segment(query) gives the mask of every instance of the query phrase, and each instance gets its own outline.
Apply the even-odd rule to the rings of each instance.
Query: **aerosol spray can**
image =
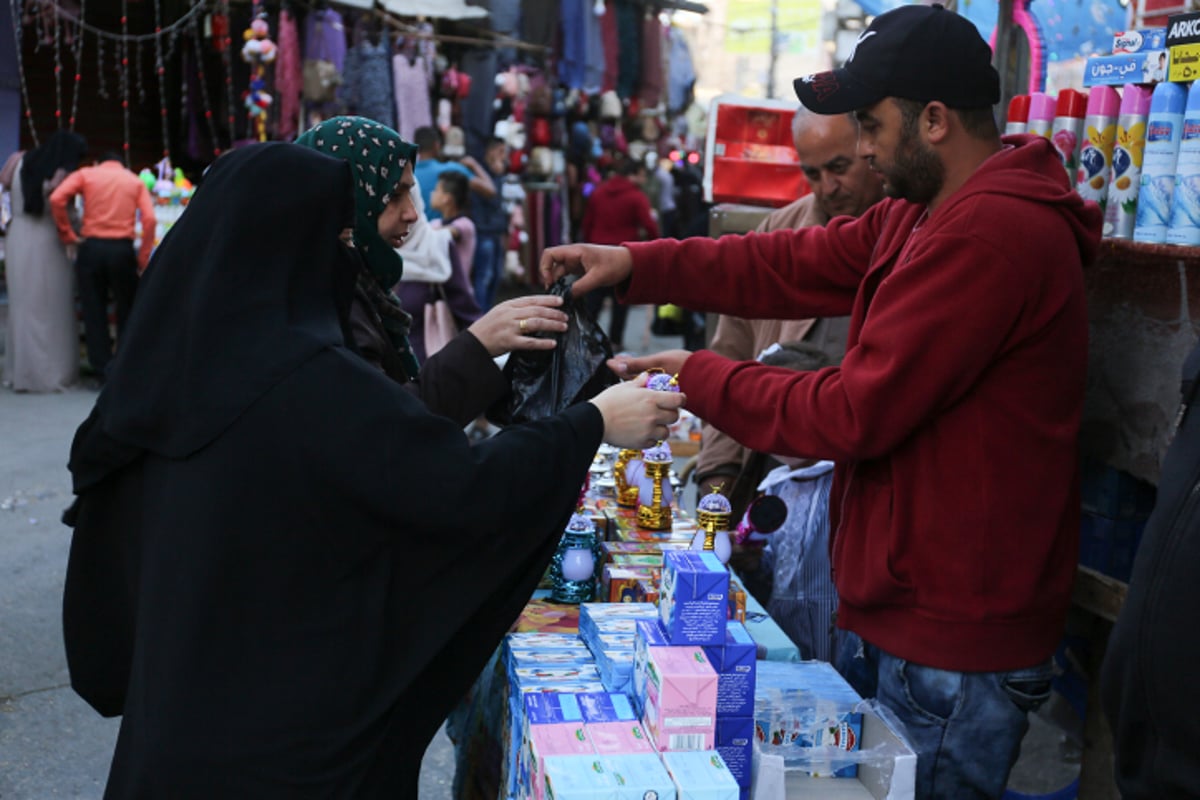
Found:
[[[1190,89],[1184,114],[1183,127],[1176,167],[1176,179],[1170,224],[1166,240],[1169,245],[1200,246],[1200,87],[1200,81],[1195,81]]]
[[[1174,193],[1176,164],[1183,125],[1183,119],[1187,98],[1187,90],[1179,83],[1161,82],[1153,90],[1146,132],[1146,138],[1133,239],[1138,242],[1165,243]]]
[[[1026,133],[1030,102],[1030,95],[1016,95],[1011,98],[1008,108],[1005,135]]]
[[[1108,199],[1103,224],[1103,236],[1125,239],[1131,239],[1136,218],[1137,197],[1140,187],[1140,180],[1151,91],[1149,87],[1137,84],[1126,84],[1123,90],[1117,125],[1117,136],[1113,151],[1112,168]]]
[[[1073,185],[1078,167],[1078,159],[1088,98],[1086,93],[1071,89],[1062,89],[1057,96],[1055,117],[1052,124],[1051,140],[1061,157],[1069,179]]]
[[[1030,102],[1027,126],[1027,133],[1034,134],[1049,138],[1055,114],[1056,102],[1054,96],[1041,92],[1035,92],[1030,94]]]
[[[1103,211],[1106,206],[1120,100],[1120,96],[1112,86],[1098,86],[1091,89],[1089,94],[1080,149],[1079,166],[1075,179],[1077,192],[1085,199],[1097,202]]]

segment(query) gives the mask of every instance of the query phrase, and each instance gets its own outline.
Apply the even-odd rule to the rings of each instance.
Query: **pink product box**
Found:
[[[623,722],[591,723],[585,725],[586,732],[596,752],[601,755],[612,755],[656,752],[641,724],[636,721],[625,721]]]
[[[595,751],[582,723],[562,723],[530,726],[526,729],[528,738],[523,748],[521,775],[528,776],[528,782],[523,784],[528,787],[529,796],[542,800],[545,794],[544,765],[545,758],[549,756],[595,755]]]
[[[635,708],[640,712],[644,706],[645,701],[648,666],[648,649],[654,647],[663,647],[670,646],[660,622],[656,620],[640,620],[635,638],[633,676],[633,700]]]
[[[646,692],[643,720],[659,751],[712,749],[714,745],[718,677],[700,647],[669,646],[647,648]]]

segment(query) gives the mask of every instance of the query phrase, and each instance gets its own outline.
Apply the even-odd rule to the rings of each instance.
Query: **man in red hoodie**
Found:
[[[667,302],[746,317],[851,316],[846,356],[840,366],[799,373],[699,352],[673,351],[646,359],[614,359],[617,369],[655,365],[677,374],[690,410],[755,450],[830,459],[837,463],[831,500],[832,566],[840,600],[838,625],[849,632],[836,664],[861,694],[876,697],[901,719],[918,754],[918,797],[1000,797],[1032,711],[1048,696],[1054,650],[1062,634],[1077,558],[1080,503],[1075,466],[1086,371],[1087,314],[1082,267],[1093,259],[1100,241],[1101,213],[1072,190],[1049,142],[1037,136],[999,137],[992,108],[1001,95],[989,48],[972,23],[939,6],[908,5],[880,14],[863,33],[845,67],[797,80],[800,102],[821,114],[855,111],[860,127],[859,155],[883,176],[888,197],[860,216],[800,230],[597,248],[568,246],[547,250],[540,265],[545,279],[583,269],[576,291],[614,284],[627,302]]]
[[[658,238],[658,225],[652,215],[649,202],[641,187],[644,176],[642,164],[624,156],[620,156],[607,176],[593,192],[588,200],[581,227],[581,237],[584,242],[602,245],[615,245],[623,242]],[[586,299],[588,310],[594,317],[598,314],[605,297],[612,297],[612,314],[608,333],[616,351],[623,349],[623,340],[628,308],[617,300],[611,288],[604,287],[592,292]]]

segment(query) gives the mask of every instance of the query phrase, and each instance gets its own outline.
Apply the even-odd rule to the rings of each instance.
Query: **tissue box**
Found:
[[[755,725],[753,716],[737,717],[722,717],[718,715],[715,732],[715,748],[741,788],[750,788],[752,781],[753,750]]]
[[[595,756],[594,749],[582,723],[560,723],[559,724],[531,725],[527,727],[527,739],[519,775],[528,776],[527,786],[530,795],[540,800],[544,797],[545,777],[545,758],[555,756]]]
[[[638,621],[637,632],[635,637],[633,687],[632,699],[636,708],[640,714],[645,704],[648,663],[648,649],[654,647],[666,647],[670,645],[660,623],[656,620]]]
[[[663,763],[676,786],[679,797],[689,800],[739,800],[740,788],[718,752],[714,750],[689,752],[670,752],[662,754]]]
[[[556,800],[611,800],[617,788],[616,779],[596,756],[578,755],[549,756],[544,759],[544,793]]]
[[[716,645],[724,643],[728,610],[729,572],[712,552],[679,551],[665,553],[659,604],[660,617],[669,642],[678,645]]]
[[[713,748],[716,713],[717,677],[700,648],[683,646],[649,647],[647,651],[645,702],[642,719],[658,750],[703,750]]]
[[[710,645],[703,648],[706,656],[718,677],[717,716],[752,717],[754,712],[754,702],[757,646],[742,623],[731,622],[726,625],[726,642],[722,645]]]
[[[656,753],[655,749],[642,726],[635,720],[630,721],[608,722],[585,724],[587,734],[596,752],[601,755],[613,755],[637,753]]]
[[[659,800],[676,800],[677,794],[675,786],[660,757],[656,754],[630,754],[601,756],[601,762],[616,780],[618,787],[613,800],[644,800],[655,797]]]

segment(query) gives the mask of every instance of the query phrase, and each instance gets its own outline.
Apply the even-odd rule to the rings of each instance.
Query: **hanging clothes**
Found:
[[[392,65],[394,96],[396,112],[396,123],[395,128],[405,140],[412,142],[416,128],[432,125],[432,114],[430,104],[430,83],[423,59],[418,57],[412,60],[404,53],[399,53],[393,58]]]
[[[689,46],[681,31],[672,26],[670,33],[668,82],[668,110],[672,113],[678,113],[686,109],[690,103],[692,91],[696,78]]]
[[[331,9],[313,10],[307,17],[302,70],[304,99],[310,102],[327,104],[336,99],[337,86],[340,82],[345,60],[346,48],[346,34],[341,14]]]
[[[603,50],[604,66],[602,85],[602,91],[616,91],[619,70],[618,57],[620,49],[616,8],[613,0],[609,0],[605,7],[603,15],[599,18]]]
[[[628,0],[612,0],[616,6],[616,18],[618,38],[622,45],[618,53],[618,62],[617,93],[624,100],[635,96],[640,81],[641,55],[640,45],[641,33],[641,14],[639,6],[635,6]]]
[[[395,129],[396,123],[393,80],[391,75],[390,52],[388,41],[385,36],[376,44],[365,38],[347,51],[340,98],[346,108],[346,113],[361,116]]]
[[[525,42],[550,48],[555,46],[558,33],[559,21],[559,0],[525,0],[521,4],[522,17],[521,22],[521,39]]]
[[[585,1],[585,8],[586,12],[583,16],[585,31],[585,44],[586,52],[585,61],[584,90],[590,94],[599,93],[604,87],[606,56],[602,28],[602,21],[603,13],[597,15],[592,4]]]
[[[580,89],[584,88],[587,53],[587,30],[586,19],[592,15],[591,4],[586,0],[561,0],[560,8],[562,36],[561,58],[558,64],[559,81],[569,89]]]
[[[662,98],[664,83],[664,76],[662,71],[663,27],[656,14],[649,12],[644,15],[643,22],[641,60],[642,67],[641,76],[641,85],[639,94],[643,107],[653,107],[658,105]]]
[[[282,9],[279,16],[278,30],[277,55],[275,65],[275,90],[279,103],[278,108],[279,112],[278,135],[281,140],[291,141],[298,134],[302,85],[301,46],[295,17],[286,9]]]
[[[471,78],[471,87],[467,98],[460,103],[460,123],[465,133],[467,153],[481,160],[485,144],[493,134],[495,83],[499,54],[494,50],[473,49],[466,52],[461,61],[460,70]]]

